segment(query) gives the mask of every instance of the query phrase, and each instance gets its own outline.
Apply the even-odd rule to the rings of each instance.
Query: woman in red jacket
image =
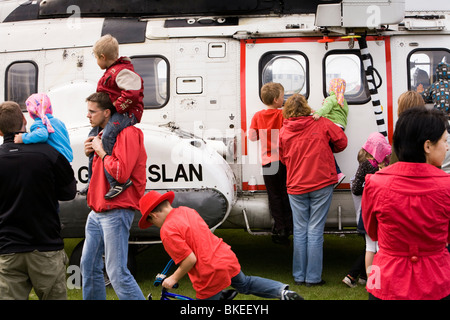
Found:
[[[450,299],[450,255],[446,247],[450,240],[449,232],[450,226],[450,175],[439,168],[442,164],[447,150],[448,123],[445,115],[437,110],[428,110],[424,108],[413,108],[403,112],[399,117],[393,137],[394,149],[400,161],[372,175],[367,175],[362,201],[362,210],[364,225],[368,234],[374,241],[378,240],[379,250],[375,256],[367,284],[370,299],[376,298],[381,299]]]
[[[347,145],[347,138],[342,129],[326,118],[321,117],[317,121],[313,119],[311,110],[304,96],[295,94],[286,101],[283,113],[284,120],[279,139],[279,151],[280,159],[287,167],[287,190],[292,210],[294,230],[293,235],[294,252],[293,257],[293,274],[296,284],[306,283],[307,286],[318,285],[325,283],[321,278],[322,272],[323,250],[323,232],[327,215],[331,201],[334,185],[338,181],[333,152],[339,152],[345,149]],[[329,147],[331,142],[333,150]]]

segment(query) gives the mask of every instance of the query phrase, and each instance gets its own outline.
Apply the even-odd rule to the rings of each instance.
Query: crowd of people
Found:
[[[147,156],[141,130],[134,125],[140,122],[143,111],[143,80],[135,71],[129,58],[119,56],[117,39],[107,34],[96,42],[93,51],[99,67],[105,71],[98,83],[96,92],[86,98],[87,113],[92,129],[84,144],[85,155],[89,158],[89,184],[83,192],[91,209],[85,225],[85,241],[81,258],[83,300],[106,300],[103,265],[119,300],[145,300],[144,295],[127,267],[129,233],[136,209],[142,213],[139,228],[159,227],[163,247],[179,267],[161,284],[171,289],[182,277],[189,275],[198,299],[219,300],[223,289],[231,285],[240,293],[284,300],[303,300],[302,296],[289,289],[289,285],[274,280],[244,274],[237,258],[229,245],[212,233],[197,211],[187,207],[172,208],[175,193],[145,192]],[[354,198],[358,229],[365,239],[366,247],[342,282],[353,288],[357,282],[366,283],[370,299],[450,299],[450,204],[448,92],[445,98],[441,88],[448,87],[448,65],[439,64],[439,72],[443,74],[439,81],[423,94],[408,90],[398,98],[398,117],[391,146],[383,135],[377,132],[371,133],[357,155],[359,165],[351,180],[351,191]],[[53,116],[51,102],[45,93],[31,95],[26,102],[27,109],[34,122],[27,133],[27,122],[18,104],[10,101],[0,104],[0,134],[4,140],[0,153],[0,299],[27,299],[33,287],[39,299],[67,299],[65,269],[67,262],[59,219],[59,201],[73,200],[76,194],[76,182],[71,165],[73,158],[68,132],[63,122]],[[320,286],[326,283],[322,278],[324,229],[334,189],[345,177],[333,155],[347,148],[346,126],[349,110],[345,95],[346,80],[337,78],[331,81],[328,96],[318,111],[311,108],[303,95],[294,94],[284,101],[284,87],[278,83],[266,83],[261,90],[261,98],[266,108],[256,113],[251,122],[248,138],[253,141],[260,140],[262,172],[268,195],[269,209],[274,221],[273,241],[286,244],[293,235],[292,274],[296,285]],[[424,98],[435,103],[433,110],[426,109]]]

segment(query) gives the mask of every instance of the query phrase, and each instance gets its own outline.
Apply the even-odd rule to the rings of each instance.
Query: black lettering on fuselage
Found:
[[[78,169],[78,181],[82,183],[87,183],[88,181],[88,168],[87,166],[83,166]]]
[[[154,164],[149,166],[148,173],[149,171],[149,181],[154,182],[162,181],[163,182],[175,182],[182,181],[193,182],[194,180],[199,181],[203,181],[202,165],[198,164],[197,168],[194,164],[188,164],[187,170],[183,164],[179,164],[177,167],[174,175],[170,175],[170,172],[168,172],[165,164],[159,165]]]

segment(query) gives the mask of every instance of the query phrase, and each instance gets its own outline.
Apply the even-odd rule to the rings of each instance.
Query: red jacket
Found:
[[[119,133],[111,155],[105,157],[103,161],[95,153],[92,166],[92,174],[87,199],[88,206],[96,212],[102,212],[114,209],[132,209],[139,210],[139,200],[144,194],[146,182],[146,163],[147,157],[144,145],[144,139],[142,131],[134,126],[129,126]],[[116,197],[105,201],[104,196],[110,188],[109,184],[105,176],[104,168],[120,183],[125,183],[130,178],[133,184]]]
[[[347,138],[343,130],[328,119],[321,117],[316,121],[310,116],[285,119],[282,127],[280,131],[279,148],[280,160],[287,166],[287,190],[289,194],[301,194],[311,192],[320,189],[337,182],[337,174],[333,154],[329,144],[331,142],[333,145],[333,151],[338,152],[343,151],[347,145]]]
[[[450,175],[431,165],[424,163],[397,162],[374,174],[367,176],[362,199],[362,212],[365,229],[369,236],[378,243],[380,249],[374,257],[373,266],[376,266],[367,283],[367,290],[375,296],[381,299],[442,299],[450,294],[450,255],[446,247],[446,243],[450,242]]]
[[[140,122],[143,114],[143,79],[136,73],[130,59],[126,57],[120,57],[114,64],[107,68],[104,74],[99,81],[97,87],[97,92],[107,92],[118,113],[128,113],[134,114],[138,122]]]
[[[253,116],[248,134],[249,140],[254,141],[261,140],[261,161],[263,165],[279,160],[278,149],[278,142],[279,130],[282,126],[283,122],[282,109],[265,109],[258,112]]]

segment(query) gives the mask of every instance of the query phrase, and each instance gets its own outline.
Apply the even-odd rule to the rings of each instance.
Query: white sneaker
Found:
[[[348,276],[347,276],[341,281],[345,284],[351,288],[353,288],[357,286],[355,281],[353,280]]]

